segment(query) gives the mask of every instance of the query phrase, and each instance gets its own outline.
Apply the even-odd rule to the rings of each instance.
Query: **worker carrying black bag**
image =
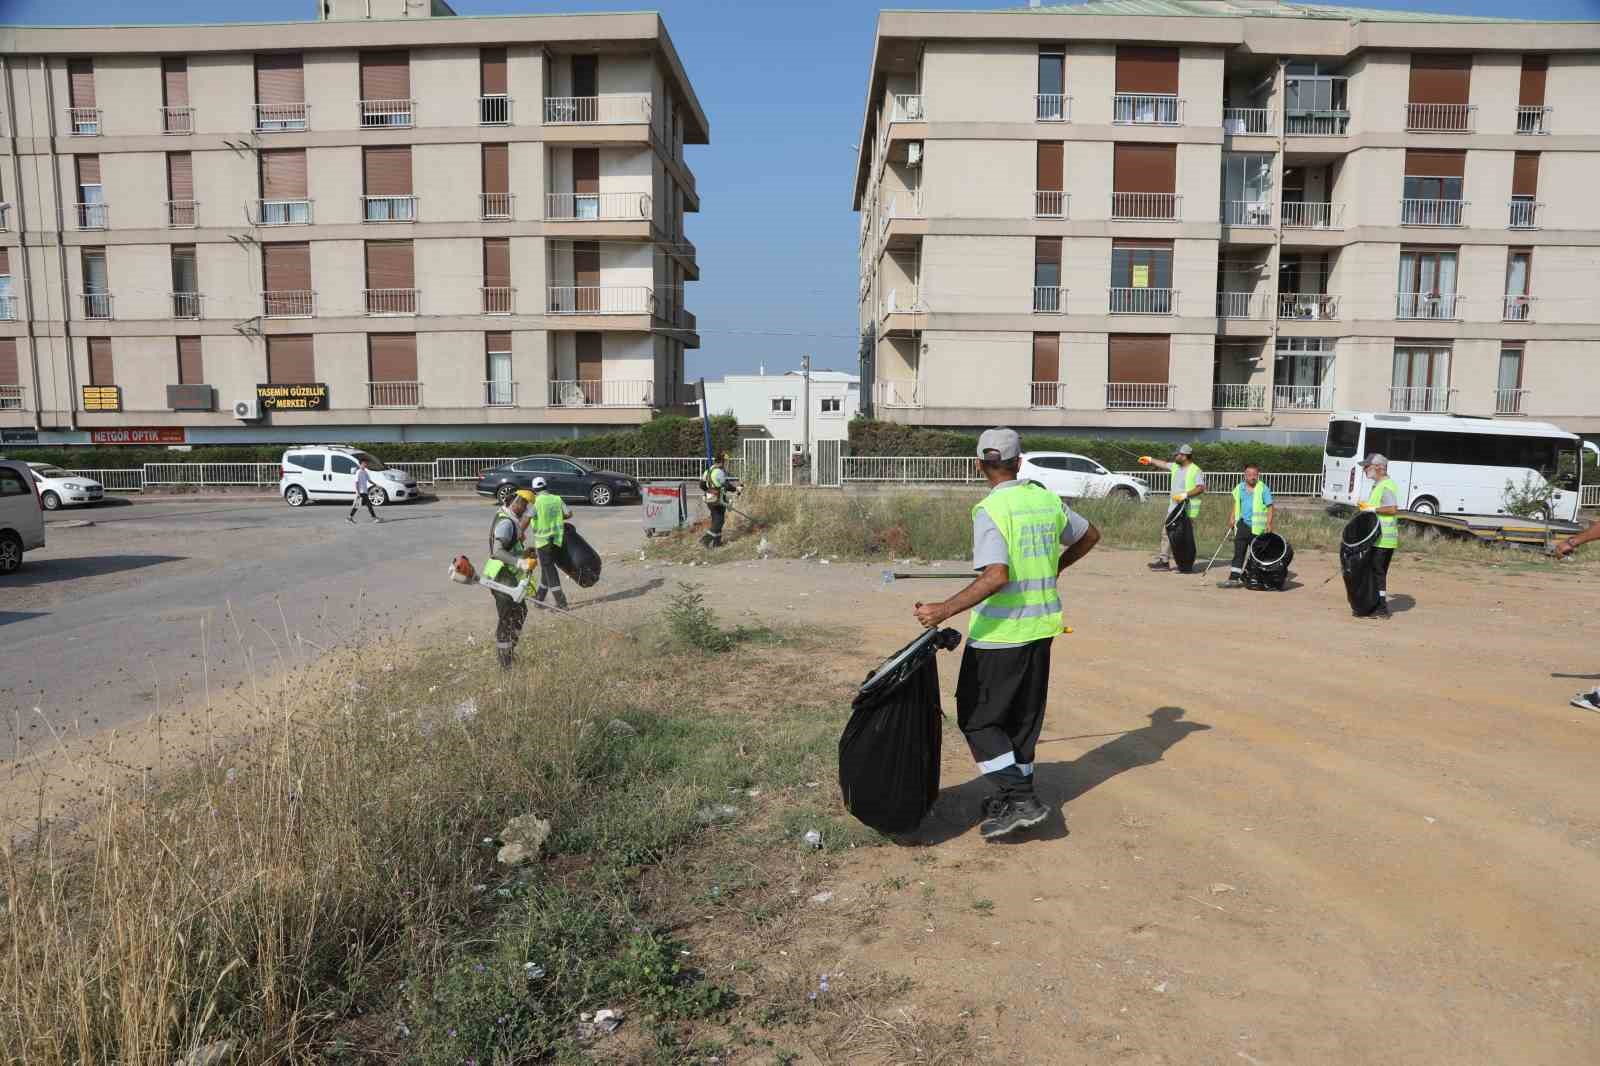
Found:
[[[562,542],[554,546],[555,563],[560,570],[575,581],[581,588],[590,588],[598,582],[602,567],[601,557],[575,529],[571,523],[565,523]]]
[[[1190,573],[1196,557],[1196,548],[1192,521],[1188,513],[1190,505],[1187,500],[1178,500],[1173,503],[1165,520],[1165,527],[1173,561],[1179,573]]]
[[[1292,547],[1280,534],[1269,531],[1254,537],[1247,548],[1243,569],[1243,580],[1247,588],[1259,591],[1282,591],[1286,583],[1290,564],[1295,556]]]
[[[1380,603],[1378,576],[1375,564],[1375,548],[1381,529],[1378,515],[1371,511],[1361,511],[1347,524],[1342,532],[1340,552],[1341,569],[1352,614],[1363,618],[1373,613]]]

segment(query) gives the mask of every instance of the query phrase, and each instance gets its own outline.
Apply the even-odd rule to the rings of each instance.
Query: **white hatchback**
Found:
[[[28,463],[38,485],[40,498],[43,508],[48,511],[53,511],[65,506],[82,505],[101,502],[104,497],[104,487],[100,482],[48,463]]]
[[[415,478],[405,471],[387,467],[369,453],[345,446],[331,445],[314,445],[289,449],[283,453],[280,471],[280,494],[290,506],[295,507],[322,500],[351,501],[355,495],[356,475],[361,459],[367,460],[370,482],[366,497],[375,506],[417,498],[420,494]]]
[[[21,566],[24,552],[45,547],[45,525],[41,505],[30,469],[24,462],[0,460],[0,574],[11,574]]]
[[[1035,480],[1058,495],[1068,499],[1109,497],[1143,502],[1149,493],[1149,486],[1141,479],[1112,473],[1094,460],[1073,453],[1053,452],[1028,452],[1022,454],[1021,478]]]

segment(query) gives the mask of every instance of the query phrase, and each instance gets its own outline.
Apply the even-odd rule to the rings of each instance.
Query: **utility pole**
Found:
[[[803,382],[803,396],[804,418],[803,424],[804,442],[803,446],[805,458],[809,461],[811,453],[811,418],[810,395],[810,378],[811,356],[803,355],[801,361],[801,366]]]

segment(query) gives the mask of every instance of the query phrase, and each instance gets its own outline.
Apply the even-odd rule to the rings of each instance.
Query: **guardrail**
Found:
[[[185,135],[194,133],[194,112],[192,107],[186,106],[163,106],[161,110],[163,119],[162,126],[163,133]]]

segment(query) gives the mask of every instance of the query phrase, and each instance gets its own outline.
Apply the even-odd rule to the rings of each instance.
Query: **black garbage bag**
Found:
[[[1244,582],[1247,588],[1259,591],[1282,591],[1287,580],[1290,564],[1295,556],[1292,547],[1281,535],[1274,532],[1265,532],[1253,538],[1247,549],[1244,566]]]
[[[870,827],[889,835],[915,830],[932,806],[939,790],[942,718],[936,652],[960,646],[960,632],[947,628],[926,631],[867,675],[852,702],[852,714],[839,740],[839,781],[844,803],[853,816]]]
[[[568,523],[564,526],[563,543],[554,547],[554,560],[559,569],[583,588],[590,588],[598,582],[602,567],[601,557],[575,529]]]
[[[1172,558],[1179,571],[1183,573],[1191,573],[1196,556],[1196,548],[1192,521],[1188,514],[1188,500],[1174,502],[1165,520]]]
[[[1365,511],[1359,513],[1345,526],[1341,538],[1340,557],[1341,569],[1349,603],[1353,613],[1365,617],[1376,609],[1380,601],[1377,576],[1374,566],[1374,551],[1380,530],[1380,522],[1375,512]]]

